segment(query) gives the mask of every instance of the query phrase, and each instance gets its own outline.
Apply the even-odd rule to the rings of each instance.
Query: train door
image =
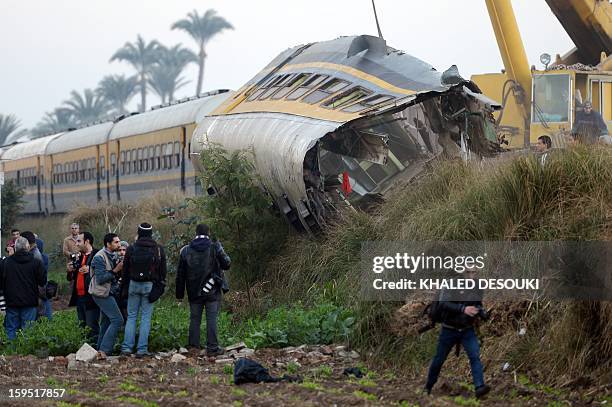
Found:
[[[41,167],[41,157],[37,155],[36,160],[36,180],[37,196],[38,212],[42,214],[42,200],[41,196],[42,182],[44,182],[44,177],[43,179],[42,173],[43,169]]]
[[[180,153],[180,160],[181,182],[181,191],[184,193],[186,190],[186,164],[185,160],[186,156],[185,154],[186,144],[186,128],[183,126],[181,129]]]

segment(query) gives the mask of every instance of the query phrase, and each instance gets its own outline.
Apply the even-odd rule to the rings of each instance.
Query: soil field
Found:
[[[330,347],[309,347],[257,350],[252,358],[270,369],[273,376],[288,374],[301,377],[301,383],[287,382],[233,385],[232,363],[222,363],[193,351],[174,358],[182,361],[172,361],[175,352],[162,353],[145,359],[126,357],[112,357],[104,361],[82,362],[71,362],[65,357],[38,359],[33,356],[0,356],[0,405],[121,406],[212,406],[216,405],[253,406],[363,405],[428,406],[492,406],[509,405],[524,406],[605,405],[608,400],[602,397],[609,389],[599,388],[579,393],[570,389],[565,392],[548,390],[542,387],[519,383],[511,373],[486,374],[493,391],[484,399],[476,401],[468,384],[469,376],[464,381],[443,376],[430,397],[422,392],[422,379],[399,378],[386,372],[362,369],[366,374],[360,379],[343,375],[344,368],[362,366],[355,354]],[[52,389],[64,389],[63,396],[55,398],[11,398],[10,389]]]

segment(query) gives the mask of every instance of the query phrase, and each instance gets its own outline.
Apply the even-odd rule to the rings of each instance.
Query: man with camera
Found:
[[[480,358],[480,345],[474,327],[477,320],[486,320],[488,317],[481,300],[482,296],[480,290],[460,291],[452,293],[444,289],[440,294],[437,305],[442,327],[440,333],[436,353],[430,365],[425,391],[429,394],[437,380],[443,365],[448,355],[454,346],[462,345],[468,355],[475,389],[476,398],[482,397],[490,391],[490,387],[484,383],[483,367]],[[473,279],[473,274],[468,271],[468,277]]]
[[[190,307],[190,320],[188,340],[188,347],[194,349],[200,349],[200,327],[204,308],[206,315],[206,328],[207,340],[206,351],[208,356],[217,356],[224,353],[224,349],[219,346],[217,334],[217,319],[220,308],[223,293],[228,289],[224,280],[223,271],[229,269],[232,260],[225,252],[220,242],[211,240],[209,236],[209,226],[200,223],[196,228],[196,235],[189,245],[183,247],[180,251],[179,263],[177,268],[176,285],[176,298],[180,303],[183,299],[186,288]]]
[[[69,306],[76,306],[78,320],[81,326],[89,328],[89,342],[96,348],[99,332],[100,309],[88,292],[88,288],[91,280],[90,269],[94,254],[98,251],[93,248],[94,236],[88,232],[83,232],[77,236],[77,246],[79,250],[79,254],[71,254],[71,260],[67,268],[67,280],[71,282],[71,294]]]

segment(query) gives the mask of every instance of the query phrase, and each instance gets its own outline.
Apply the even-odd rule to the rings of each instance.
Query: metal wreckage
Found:
[[[296,228],[313,233],[324,226],[328,217],[341,204],[350,202],[354,204],[377,200],[392,188],[418,174],[427,162],[438,157],[480,157],[494,155],[499,148],[494,129],[492,112],[500,108],[498,104],[484,96],[473,82],[461,78],[455,65],[441,73],[425,62],[388,46],[382,38],[362,35],[303,45],[285,51],[199,123],[193,135],[192,150],[195,154],[209,142],[218,144],[228,151],[253,149],[255,168],[280,210]]]

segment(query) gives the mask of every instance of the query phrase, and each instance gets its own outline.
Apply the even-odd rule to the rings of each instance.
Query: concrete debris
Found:
[[[49,362],[53,362],[54,361],[54,357],[53,356],[49,356],[48,359]]]
[[[519,330],[518,335],[520,336],[524,336],[526,334],[527,330],[525,327],[523,327]]]
[[[220,359],[216,359],[215,362],[217,364],[233,364],[234,360],[235,359],[229,358],[224,358]]]
[[[176,353],[172,356],[171,361],[171,362],[176,363],[180,362],[188,358],[178,353]]]
[[[180,347],[178,352],[181,354],[185,354],[189,352],[188,351],[186,348],[182,347]]]
[[[357,359],[359,358],[359,354],[355,351],[354,350],[349,352],[345,351],[339,351],[337,355],[344,358]]]
[[[76,356],[76,360],[79,361],[89,362],[96,359],[97,355],[97,351],[87,343],[84,343],[78,351],[77,350]]]
[[[225,352],[228,353],[235,350],[236,351],[238,351],[244,348],[246,348],[246,344],[244,342],[240,342],[229,346],[225,348]]]
[[[511,365],[509,364],[511,363],[506,362],[502,367],[502,371],[506,372],[507,371],[509,370]]]

